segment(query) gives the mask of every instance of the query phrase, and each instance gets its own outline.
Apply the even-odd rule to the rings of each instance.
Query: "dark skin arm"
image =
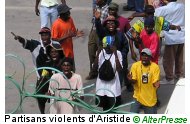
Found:
[[[38,8],[39,4],[41,0],[36,0],[35,7],[35,12],[38,17],[40,13],[40,12]],[[66,4],[66,1],[65,0],[61,0],[62,5],[63,4]]]
[[[38,17],[40,13],[40,12],[38,8],[38,6],[40,2],[40,0],[36,0],[35,8],[35,12]]]
[[[153,85],[156,89],[160,87],[160,82],[158,81],[153,84]]]
[[[52,40],[57,41],[60,43],[64,42],[64,40],[68,39],[66,38],[71,38],[76,36],[76,33],[72,32],[73,31],[68,31],[63,37],[59,38],[52,38]]]
[[[116,47],[114,46],[112,46],[111,49],[115,56],[116,68],[116,69],[118,72],[122,70],[122,67],[118,58],[117,51]]]
[[[131,53],[131,58],[135,61],[137,61],[137,56],[134,50],[133,43],[133,41],[131,40],[129,40],[129,45]]]
[[[137,80],[132,79],[132,73],[128,73],[127,77],[131,84],[132,83],[133,84],[137,82]]]
[[[63,37],[59,38],[52,38],[52,40],[57,41],[60,43],[64,42],[64,40],[66,40],[68,38],[76,37],[80,37],[84,36],[84,32],[82,31],[78,31],[78,28],[76,32],[73,32],[69,30]]]
[[[14,37],[15,40],[17,40],[22,44],[26,43],[25,42],[25,39],[23,37],[16,35],[12,32],[11,33]]]
[[[176,30],[181,31],[181,27],[179,26],[174,25],[170,25],[170,30]]]
[[[133,41],[129,38],[128,38],[126,34],[124,32],[125,37],[129,39],[129,44],[130,49],[131,53],[131,58],[135,61],[137,61],[137,56],[134,50],[133,43]]]

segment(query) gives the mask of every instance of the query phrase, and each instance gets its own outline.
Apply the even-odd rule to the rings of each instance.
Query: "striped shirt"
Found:
[[[100,11],[101,13],[101,17],[100,18],[102,24],[103,22],[107,17],[108,15],[108,7],[109,7],[106,3],[106,5],[102,7],[96,6],[97,11]]]

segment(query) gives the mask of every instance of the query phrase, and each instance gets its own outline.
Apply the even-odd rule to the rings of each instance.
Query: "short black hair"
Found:
[[[60,48],[61,49],[57,49],[57,47],[62,47],[58,44],[55,44],[53,43],[49,45],[46,47],[46,52],[49,57],[50,57],[50,53],[51,49],[53,49],[57,50],[60,56],[60,58],[64,58],[65,56],[62,49]],[[56,49],[55,47],[56,45]]]
[[[155,10],[153,6],[151,5],[146,5],[144,11],[146,14],[154,14]]]
[[[72,58],[66,57],[61,60],[61,65],[65,62],[67,62],[71,64],[73,67],[73,62],[74,60]]]

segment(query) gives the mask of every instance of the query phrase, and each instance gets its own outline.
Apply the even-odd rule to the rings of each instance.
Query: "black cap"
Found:
[[[71,9],[73,9],[69,7],[65,4],[61,4],[57,7],[58,15],[59,15],[63,13],[65,13],[69,11]]]

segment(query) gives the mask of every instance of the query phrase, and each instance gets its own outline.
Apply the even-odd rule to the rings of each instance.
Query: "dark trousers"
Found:
[[[184,67],[183,68],[184,63],[183,65],[184,57],[183,59],[184,55],[184,44],[178,44],[174,45],[165,45],[164,53],[163,58],[163,65],[166,76],[166,79],[170,80],[174,79],[174,77],[178,78],[183,77],[184,73],[183,69]]]
[[[42,79],[37,80],[36,87],[36,94],[40,95],[44,95],[48,92],[49,84],[49,79],[48,79],[44,77],[40,78]],[[43,98],[37,97],[37,100],[38,104],[41,114],[45,114],[45,105],[48,99],[47,98]]]
[[[96,30],[92,30],[90,34],[89,34],[88,49],[90,64],[90,71],[89,75],[97,75],[97,70],[95,69],[93,69],[94,62],[96,57],[96,55],[98,48],[99,44],[98,46],[99,39],[98,36],[96,32]]]
[[[96,106],[98,103],[98,106],[103,108],[104,111],[109,109],[113,107],[117,107],[117,106],[121,105],[121,95],[115,98],[113,97],[109,97],[105,95],[106,96],[101,96],[97,95],[100,101],[99,102],[97,98],[95,102],[96,102]]]
[[[129,8],[135,8],[135,11],[138,12],[144,12],[144,0],[128,0],[127,3]]]

